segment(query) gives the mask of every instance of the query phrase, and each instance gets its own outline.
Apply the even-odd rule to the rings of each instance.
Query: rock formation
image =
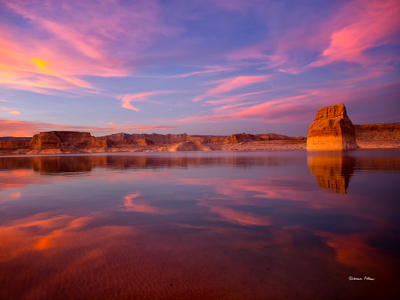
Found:
[[[25,149],[29,148],[30,142],[31,141],[14,141],[11,140],[7,141],[0,141],[0,149]]]
[[[207,138],[202,140],[202,143],[213,145],[245,143],[252,142],[266,141],[275,140],[296,140],[300,141],[306,139],[303,137],[291,137],[283,135],[271,133],[267,134],[255,134],[237,133],[239,134],[234,134],[225,138]]]
[[[0,149],[25,149],[29,148],[29,143],[30,145],[31,138],[27,137],[0,137]]]
[[[153,145],[156,144],[152,141],[148,139],[144,138],[144,139],[133,140],[127,139],[120,139],[122,140],[115,139],[111,139],[105,140],[106,142],[107,147],[112,148],[110,147],[122,148],[120,147],[143,146]]]
[[[207,151],[211,150],[209,147],[200,142],[181,142],[169,147],[166,147],[166,151],[170,152],[181,151]]]
[[[31,149],[66,149],[89,148],[102,148],[107,147],[106,141],[102,141],[94,137],[88,132],[57,131],[53,131],[49,132],[42,132],[33,136],[30,146]]]
[[[111,140],[115,141],[128,140],[141,140],[145,139],[153,142],[157,145],[168,144],[191,141],[192,142],[197,141],[201,141],[201,137],[193,137],[185,133],[181,134],[165,134],[167,135],[159,134],[134,134],[118,133],[110,135],[99,137],[100,140]]]
[[[309,128],[307,139],[307,150],[338,150],[357,149],[357,146],[355,138],[355,133],[353,125],[347,114],[344,104],[339,104],[334,106],[324,107],[319,110],[314,121]]]
[[[356,139],[357,145],[361,148],[396,148],[400,147],[400,123],[382,123],[380,124],[372,124],[354,125]]]

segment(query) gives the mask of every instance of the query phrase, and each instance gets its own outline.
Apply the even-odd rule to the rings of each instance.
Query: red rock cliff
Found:
[[[99,139],[104,140],[122,141],[123,140],[148,140],[154,142],[154,144],[158,145],[176,143],[180,142],[197,141],[201,141],[201,137],[193,137],[185,133],[183,134],[165,134],[167,135],[159,134],[134,134],[119,133],[110,135],[107,136],[99,137]]]
[[[400,148],[400,123],[379,123],[377,124],[372,124],[354,125],[355,132],[357,144],[360,148]]]
[[[225,138],[206,138],[202,140],[202,143],[211,144],[232,144],[252,142],[262,141],[277,140],[305,140],[305,138],[303,137],[291,137],[283,135],[271,133],[267,134],[255,134],[237,133],[239,134],[234,134]]]
[[[96,148],[107,147],[106,141],[102,141],[94,137],[88,132],[59,131],[53,131],[49,132],[42,132],[33,136],[32,140],[30,144],[30,148],[37,149],[65,149],[88,148]]]

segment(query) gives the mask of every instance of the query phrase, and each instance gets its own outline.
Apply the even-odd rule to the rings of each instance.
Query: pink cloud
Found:
[[[25,31],[21,29],[15,29],[0,24],[0,70],[2,74],[0,84],[8,88],[30,90],[36,92],[41,92],[50,89],[73,92],[89,90],[100,90],[77,76],[83,75],[106,76],[125,76],[132,72],[132,67],[128,67],[136,53],[148,47],[152,42],[152,37],[171,35],[174,30],[166,26],[161,26],[158,7],[156,1],[136,1],[131,3],[130,9],[112,2],[96,1],[90,1],[61,3],[57,1],[45,0],[39,5],[35,2],[12,0],[3,3],[28,21],[33,30]]]
[[[133,110],[138,111],[139,111],[139,109],[131,105],[131,102],[135,102],[148,100],[151,96],[163,94],[168,94],[175,93],[175,91],[152,91],[154,92],[149,92],[134,94],[128,94],[121,96],[118,97],[118,99],[121,99],[122,103],[122,107]]]
[[[337,61],[357,62],[363,64],[372,63],[372,59],[367,57],[364,53],[365,50],[390,43],[399,44],[398,38],[394,35],[400,31],[400,2],[396,0],[380,1],[373,0],[371,1],[358,0],[351,3],[344,8],[345,18],[351,19],[351,23],[342,27],[331,34],[331,40],[329,45],[322,53],[318,60],[310,64],[311,67],[319,67]]]
[[[207,97],[220,95],[234,90],[239,89],[252,84],[267,81],[271,79],[273,75],[264,75],[262,76],[240,76],[232,78],[219,81],[217,82],[222,82],[215,87],[209,90],[204,94],[195,98],[193,101],[199,101]]]
[[[185,123],[190,122],[224,122],[238,120],[248,120],[272,123],[277,122],[308,122],[314,113],[314,112],[310,110],[310,103],[318,98],[311,92],[303,92],[302,95],[290,97],[283,97],[271,101],[245,107],[223,106],[212,109],[213,115],[188,117],[186,118],[175,120],[177,122],[181,122]],[[248,105],[253,103],[242,103],[240,106]]]
[[[396,0],[353,0],[346,3],[337,5],[331,13],[323,13],[327,17],[322,20],[320,15],[308,16],[301,20],[296,25],[281,31],[279,35],[273,36],[258,44],[250,46],[245,46],[241,49],[235,49],[226,56],[232,61],[251,61],[257,64],[265,64],[258,70],[280,68],[275,71],[292,74],[299,74],[310,68],[325,66],[334,62],[356,62],[369,69],[388,69],[387,63],[400,60],[399,56],[395,57],[391,55],[372,56],[365,51],[384,45],[399,45],[398,35],[400,31],[400,3]],[[309,59],[316,53],[321,53],[313,62],[309,63]]]
[[[157,126],[127,126],[121,127],[121,130],[136,130],[145,131],[153,129],[172,129],[176,127],[170,126],[161,126],[155,125]],[[115,130],[114,128],[113,130]]]
[[[169,214],[174,212],[175,211],[169,209],[156,207],[146,204],[147,200],[143,199],[136,199],[141,197],[141,193],[138,191],[129,194],[124,197],[124,204],[123,206],[124,210],[130,211],[141,212],[157,214]]]

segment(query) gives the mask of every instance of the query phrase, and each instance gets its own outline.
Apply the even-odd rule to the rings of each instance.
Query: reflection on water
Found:
[[[373,170],[396,171],[400,171],[400,158],[396,156],[393,157],[389,156],[378,157],[370,156],[362,157],[364,156],[351,156],[351,153],[355,154],[355,152],[336,153],[334,152],[316,152],[314,153],[308,153],[307,162],[312,174],[314,174],[319,186],[329,192],[338,193],[346,193],[351,178],[353,174],[354,170]]]
[[[400,165],[400,151],[358,151],[342,154],[299,151],[285,152],[191,153],[136,155],[51,156],[35,157],[0,157],[0,299],[275,299],[395,299],[398,295],[396,285],[399,279],[399,221],[400,206],[398,202]],[[364,279],[350,282],[349,276]]]
[[[353,174],[355,163],[355,158],[341,155],[321,156],[313,156],[309,155],[307,159],[310,170],[315,176],[319,186],[324,189],[330,192],[339,193],[346,193],[349,183],[350,179]]]

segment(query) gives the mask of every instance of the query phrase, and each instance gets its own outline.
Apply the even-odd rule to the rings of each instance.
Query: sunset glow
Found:
[[[90,131],[96,136],[120,132],[211,134],[227,135],[239,132],[264,133],[273,132],[295,136],[306,136],[307,129],[318,108],[344,102],[354,124],[398,122],[399,103],[400,3],[395,0],[353,0],[338,2],[311,1],[306,5],[289,1],[258,1],[254,0],[218,1],[159,1],[155,0],[59,2],[54,0],[36,1],[5,0],[0,3],[0,136],[30,136],[40,131],[55,130],[71,130]]]

